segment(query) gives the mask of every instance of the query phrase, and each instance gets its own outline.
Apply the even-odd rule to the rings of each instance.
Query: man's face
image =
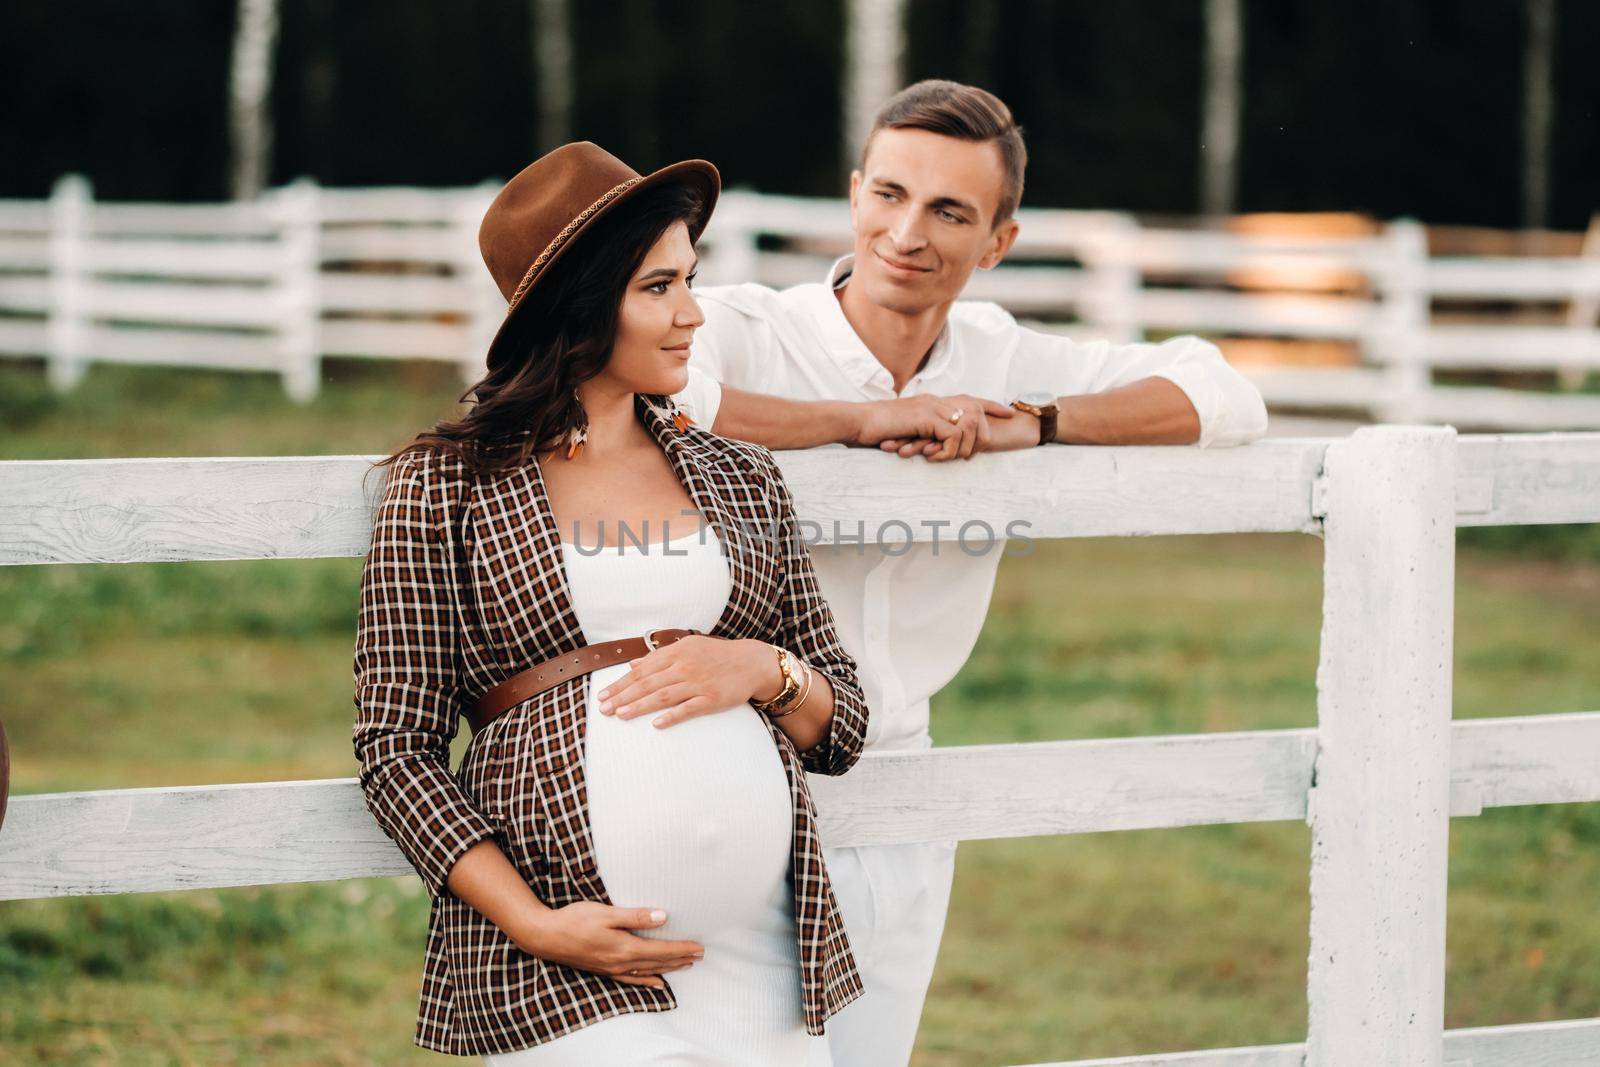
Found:
[[[871,303],[909,315],[956,299],[976,267],[993,267],[1015,240],[1017,225],[1013,219],[993,227],[1004,184],[1003,160],[996,143],[967,141],[924,130],[885,128],[875,133],[862,169],[852,173],[850,202],[855,238],[855,258],[850,287],[862,286]]]

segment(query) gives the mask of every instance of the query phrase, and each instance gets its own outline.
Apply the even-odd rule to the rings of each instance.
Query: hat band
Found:
[[[508,304],[507,315],[516,306],[542,268],[573,234],[580,227],[594,214],[619,195],[644,179],[640,176],[628,180],[611,189],[582,211],[557,234],[538,256],[520,281]]]

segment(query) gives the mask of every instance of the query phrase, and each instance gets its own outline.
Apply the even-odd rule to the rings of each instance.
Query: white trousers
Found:
[[[825,1022],[825,1036],[813,1039],[811,1067],[832,1063],[834,1067],[903,1067],[909,1062],[946,919],[954,871],[956,842],[824,848],[824,860],[866,992]]]

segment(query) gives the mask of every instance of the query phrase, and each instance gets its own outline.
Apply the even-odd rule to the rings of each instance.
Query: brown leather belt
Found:
[[[647,631],[643,636],[587,645],[537,664],[506,679],[487,690],[467,711],[467,718],[474,734],[507,710],[556,685],[594,670],[639,658],[655,648],[669,645],[686,636],[700,632],[693,629],[664,628]]]

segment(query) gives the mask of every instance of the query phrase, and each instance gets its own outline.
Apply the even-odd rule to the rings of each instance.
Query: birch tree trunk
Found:
[[[877,112],[886,101],[902,87],[905,44],[905,0],[848,0],[845,46],[845,83],[843,95],[842,156],[846,171],[851,169]]]
[[[229,188],[233,199],[253,199],[265,186],[268,178],[273,135],[270,111],[270,93],[273,55],[279,22],[278,0],[238,0],[229,90],[230,174]]]
[[[1207,214],[1218,215],[1232,214],[1236,207],[1242,75],[1243,33],[1240,0],[1206,0],[1206,42],[1203,128],[1201,140],[1201,211]]]
[[[570,141],[572,136],[575,93],[572,59],[573,41],[568,0],[531,0],[532,43],[535,77],[538,153],[542,154]]]
[[[1550,133],[1554,109],[1553,88],[1553,61],[1556,17],[1555,0],[1527,0],[1522,131],[1523,150],[1522,187],[1522,225],[1527,228],[1543,228],[1548,220]]]

